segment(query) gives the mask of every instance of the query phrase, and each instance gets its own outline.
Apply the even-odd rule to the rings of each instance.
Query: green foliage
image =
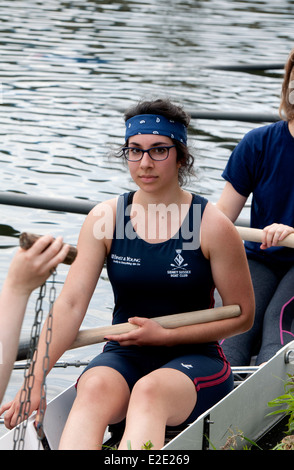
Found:
[[[148,441],[142,445],[141,450],[151,450],[154,446],[150,440]],[[129,439],[127,442],[127,448],[128,450],[132,450],[131,443]]]
[[[144,444],[143,445],[141,449],[144,450],[151,450],[154,446],[150,440],[148,441]]]
[[[288,426],[288,434],[294,434],[294,376],[289,376],[289,380],[285,384],[285,394],[280,396],[273,400],[268,403],[268,407],[275,407],[279,406],[282,407],[278,410],[273,411],[270,415],[278,414],[282,413],[289,417]]]

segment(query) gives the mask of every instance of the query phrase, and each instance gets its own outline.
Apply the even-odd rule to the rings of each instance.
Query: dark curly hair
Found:
[[[286,64],[285,65],[285,73],[283,82],[282,86],[281,97],[281,101],[279,109],[280,117],[285,120],[290,121],[294,119],[294,48],[290,53]]]
[[[188,127],[190,120],[190,116],[179,106],[173,103],[168,99],[157,99],[153,101],[141,101],[127,110],[124,115],[125,121],[137,115],[146,114],[158,114],[183,124]],[[178,176],[180,185],[182,186],[187,183],[190,176],[194,176],[194,157],[189,151],[187,146],[176,140],[172,139],[177,151],[177,159],[181,164]],[[124,145],[125,146],[129,145],[127,141]],[[121,152],[119,156],[123,155]]]

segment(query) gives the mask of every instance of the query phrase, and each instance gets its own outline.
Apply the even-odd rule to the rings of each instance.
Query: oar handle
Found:
[[[260,229],[246,227],[236,226],[236,228],[238,231],[241,237],[244,241],[249,241],[261,243],[262,241],[262,232],[264,232]],[[290,234],[283,240],[278,242],[276,246],[282,246],[292,248],[294,248],[294,234]]]
[[[165,328],[174,328],[226,319],[236,317],[241,314],[241,308],[237,305],[229,305],[231,306],[226,306],[202,310],[151,318]],[[129,323],[118,324],[82,330],[78,333],[77,338],[69,349],[73,349],[93,344],[104,342],[107,335],[127,333],[139,327]]]
[[[40,235],[25,232],[22,232],[19,238],[19,241],[20,247],[26,250],[27,250],[42,236]],[[72,264],[75,259],[77,255],[77,250],[74,246],[70,245],[68,253],[66,257],[63,261],[63,264],[67,264],[68,265]]]

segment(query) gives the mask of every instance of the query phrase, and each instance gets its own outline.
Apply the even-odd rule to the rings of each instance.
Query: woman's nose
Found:
[[[148,152],[144,152],[143,156],[140,162],[140,166],[144,168],[145,167],[149,167],[154,166],[154,162],[153,161],[149,155]]]

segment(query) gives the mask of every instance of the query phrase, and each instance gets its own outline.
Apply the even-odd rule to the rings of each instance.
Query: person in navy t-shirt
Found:
[[[137,449],[150,440],[155,450],[163,446],[166,426],[177,426],[190,423],[233,389],[233,378],[231,369],[218,342],[222,338],[246,331],[252,326],[254,313],[254,295],[244,247],[237,231],[229,219],[205,199],[182,189],[181,185],[193,165],[193,159],[187,148],[187,127],[190,117],[180,108],[166,99],[140,103],[126,113],[126,143],[119,153],[126,159],[131,176],[138,189],[97,205],[87,217],[82,227],[77,247],[78,254],[70,270],[61,293],[54,305],[54,316],[52,338],[50,345],[50,368],[75,339],[106,259],[108,274],[114,293],[113,323],[129,322],[138,327],[127,334],[108,335],[103,352],[94,358],[78,380],[76,397],[60,441],[60,449],[97,449],[101,447],[106,426],[126,419],[125,431],[120,444],[120,449],[127,449],[129,440],[132,449]],[[240,305],[241,314],[236,317],[175,328],[163,328],[153,317],[212,308],[215,285],[219,291],[224,305]],[[41,336],[35,371],[34,386],[30,396],[31,412],[39,406],[44,345],[44,331]],[[6,406],[6,425],[15,426],[17,405],[15,400]]]
[[[247,255],[255,292],[256,310],[254,326],[249,332],[224,341],[222,346],[231,365],[249,365],[252,356],[257,355],[256,364],[259,365],[267,361],[285,344],[294,339],[294,249],[276,246],[278,241],[282,241],[288,235],[294,232],[294,122],[294,49],[290,54],[286,64],[280,109],[281,121],[254,129],[244,136],[233,152],[223,173],[223,177],[227,182],[217,205],[234,223],[251,193],[252,195],[250,225],[263,230],[262,244],[250,242],[245,243]]]

